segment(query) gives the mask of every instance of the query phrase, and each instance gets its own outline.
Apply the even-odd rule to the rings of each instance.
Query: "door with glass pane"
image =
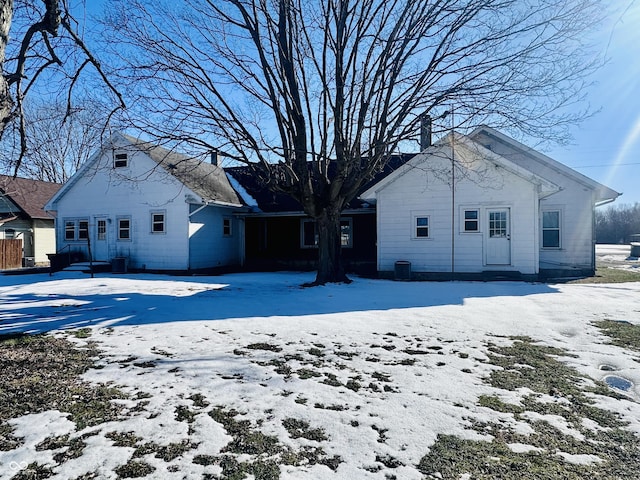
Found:
[[[93,231],[94,233],[92,243],[92,249],[93,259],[97,261],[109,261],[108,246],[108,219],[105,217],[98,217],[94,219]]]
[[[491,209],[487,211],[487,220],[488,224],[486,230],[487,234],[486,245],[486,265],[511,265],[511,246],[510,223],[510,208],[502,208],[500,209]]]

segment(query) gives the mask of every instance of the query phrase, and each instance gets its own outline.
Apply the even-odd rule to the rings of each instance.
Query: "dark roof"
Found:
[[[234,178],[246,192],[257,204],[258,209],[262,212],[269,213],[292,212],[302,212],[303,209],[300,203],[284,193],[276,192],[271,191],[265,183],[260,181],[260,177],[256,173],[254,167],[250,166],[242,166],[240,167],[229,167],[225,168],[227,174]],[[401,154],[394,155],[389,159],[384,168],[360,189],[360,192],[364,192],[369,187],[388,175],[412,158],[416,154]],[[359,209],[367,207],[367,203],[359,199],[357,195],[346,207],[346,209]]]
[[[243,203],[230,184],[223,169],[215,165],[195,158],[191,158],[184,155],[150,143],[142,141],[130,135],[122,135],[137,148],[145,153],[168,172],[205,201],[212,201],[238,205]]]
[[[0,194],[6,196],[14,203],[31,219],[51,219],[52,217],[45,212],[44,207],[47,202],[62,186],[61,184],[30,179],[20,178],[13,178],[12,176],[0,175]]]

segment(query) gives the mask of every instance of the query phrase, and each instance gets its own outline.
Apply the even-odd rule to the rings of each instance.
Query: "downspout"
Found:
[[[451,197],[451,269],[452,277],[455,272],[455,152],[454,111],[452,106],[451,113],[452,130],[451,133],[451,170],[452,174],[451,183],[452,192]]]

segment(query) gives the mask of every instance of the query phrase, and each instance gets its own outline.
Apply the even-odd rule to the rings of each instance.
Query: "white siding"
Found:
[[[526,154],[483,133],[476,140],[483,145],[487,146],[496,153],[560,186],[560,191],[540,201],[540,210],[551,209],[561,210],[561,249],[540,249],[540,269],[594,268],[594,248],[593,217],[594,193],[593,189],[573,178],[556,168],[538,161]],[[541,239],[538,245],[542,246]]]
[[[141,152],[128,149],[130,163],[124,168],[113,168],[112,150],[107,150],[95,164],[81,176],[75,179],[69,189],[57,202],[57,229],[58,251],[68,244],[72,249],[86,251],[86,241],[66,241],[64,234],[65,220],[70,219],[89,219],[92,246],[96,248],[96,216],[107,220],[107,251],[100,254],[108,256],[100,260],[108,260],[120,256],[128,257],[130,268],[163,269],[188,269],[188,206],[184,196],[194,194]],[[166,215],[166,233],[151,233],[151,211],[163,211]],[[131,240],[117,240],[118,220],[121,216],[131,218]]]
[[[209,206],[196,211],[197,206],[192,206],[192,210],[197,213],[192,214],[189,228],[190,258],[190,268],[196,269],[236,265],[240,265],[240,243],[239,239],[241,235],[239,220],[233,216],[233,209],[216,206]],[[226,236],[223,230],[224,218],[230,222],[230,234]]]
[[[452,193],[446,173],[450,168],[450,161],[432,157],[396,179],[377,193],[378,234],[378,270],[383,271],[392,271],[397,260],[411,261],[413,272],[452,272],[452,244],[455,244],[454,267],[456,273],[474,273],[492,269],[517,271],[527,274],[537,274],[537,190],[532,183],[491,163],[479,158],[464,160],[466,168],[457,170],[455,201],[452,210]],[[510,252],[512,265],[494,267],[486,264],[485,250],[487,238],[487,215],[490,208],[508,208],[510,212],[511,228]],[[480,233],[463,233],[460,217],[463,208],[479,208]],[[415,214],[428,215],[430,219],[430,235],[428,239],[415,239],[413,233],[413,218]]]

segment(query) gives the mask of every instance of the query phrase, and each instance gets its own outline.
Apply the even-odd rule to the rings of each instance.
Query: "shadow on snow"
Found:
[[[525,296],[558,292],[547,284],[516,282],[401,282],[356,278],[353,283],[306,288],[299,287],[314,277],[311,273],[273,272],[200,277],[176,277],[149,274],[116,276],[109,274],[101,274],[92,279],[82,274],[33,275],[0,277],[0,334],[17,333],[38,333],[55,330],[97,326],[107,327],[193,321],[304,316],[453,305],[462,305],[466,299],[508,296]]]

